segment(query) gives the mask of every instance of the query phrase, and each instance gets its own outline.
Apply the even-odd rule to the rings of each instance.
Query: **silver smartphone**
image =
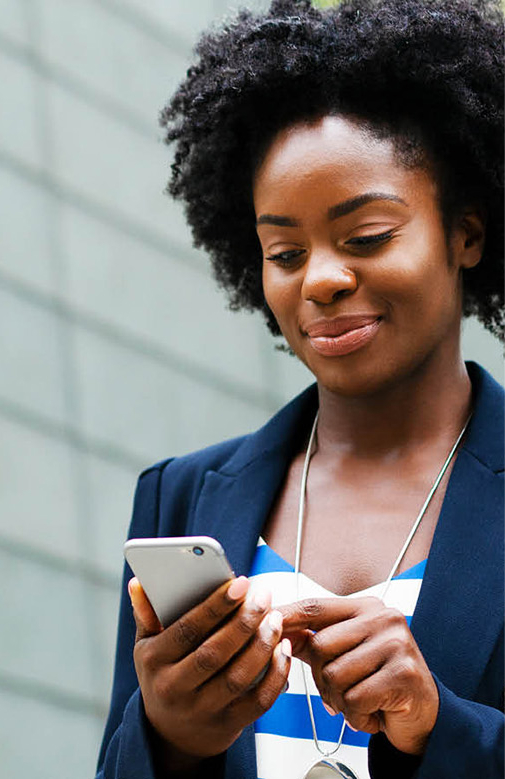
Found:
[[[190,536],[188,537],[150,538],[129,539],[124,546],[124,555],[129,565],[140,582],[161,624],[165,627],[173,622],[208,596],[218,587],[235,575],[227,560],[223,548],[217,540],[204,536]]]

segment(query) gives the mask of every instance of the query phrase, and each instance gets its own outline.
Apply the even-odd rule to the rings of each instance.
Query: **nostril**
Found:
[[[336,300],[344,296],[346,296],[350,294],[354,291],[354,288],[349,288],[347,289],[341,289],[334,292],[333,296],[333,300]]]
[[[337,299],[353,293],[358,287],[358,279],[356,274],[350,269],[338,269],[334,265],[325,272],[313,273],[308,272],[304,279],[303,290],[305,299],[324,304],[332,303]]]

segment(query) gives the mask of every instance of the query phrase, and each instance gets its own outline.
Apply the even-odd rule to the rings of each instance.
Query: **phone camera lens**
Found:
[[[193,553],[198,556],[202,556],[204,554],[204,550],[200,547],[199,546],[195,546],[194,548],[193,546]]]

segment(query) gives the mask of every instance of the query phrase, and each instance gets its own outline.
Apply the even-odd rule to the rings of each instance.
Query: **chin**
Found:
[[[374,359],[370,356],[360,355],[360,359],[342,361],[338,363],[323,365],[307,365],[315,376],[319,386],[334,394],[347,398],[363,398],[376,396],[399,389],[403,386],[412,388],[412,383],[419,379],[430,365],[432,354],[414,350],[407,354],[382,354]]]
[[[399,379],[398,372],[393,362],[383,355],[379,358],[373,359],[366,348],[345,356],[335,357],[322,357],[316,354],[311,350],[295,348],[291,345],[292,350],[311,372],[314,376],[319,386],[330,392],[346,398],[371,396],[391,386]]]

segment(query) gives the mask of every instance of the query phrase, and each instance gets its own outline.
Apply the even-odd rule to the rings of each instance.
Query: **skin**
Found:
[[[266,300],[291,348],[316,376],[320,403],[317,446],[308,477],[302,571],[337,594],[348,594],[384,580],[446,456],[470,412],[471,387],[460,352],[462,270],[479,262],[484,240],[484,227],[477,210],[466,209],[446,236],[439,207],[436,183],[428,163],[422,168],[407,168],[400,160],[391,141],[373,139],[355,119],[333,116],[285,129],[274,139],[255,176],[254,195],[258,234],[264,254],[263,283]],[[381,729],[395,747],[407,753],[422,754],[436,720],[439,702],[436,685],[402,614],[373,597],[348,600],[337,598],[306,601],[282,607],[285,634],[292,638],[294,654],[309,663],[322,698],[334,711],[342,711],[352,727],[374,733]],[[300,473],[304,453],[296,454],[264,532],[269,544],[293,563]],[[321,354],[310,335],[314,321],[365,314],[374,322],[373,335],[347,354]],[[445,489],[446,477],[401,565],[403,569],[427,557]],[[373,244],[362,240],[376,235],[383,236]]]
[[[482,219],[470,208],[463,214],[447,239],[442,226],[435,181],[429,170],[402,166],[390,140],[373,140],[355,120],[334,116],[288,128],[275,138],[256,173],[253,190],[259,237],[264,253],[263,291],[291,348],[317,377],[320,408],[317,449],[309,473],[302,571],[336,593],[345,594],[384,580],[438,470],[470,411],[471,387],[459,350],[462,269],[479,262],[484,238]],[[271,612],[268,594],[259,605],[247,597],[247,581],[242,578],[222,589],[163,631],[139,583],[133,579],[129,586],[137,627],[134,658],[159,768],[189,777],[203,758],[224,752],[246,727],[274,703],[288,678],[292,640],[294,653],[309,664],[323,699],[334,711],[342,711],[352,726],[373,733],[381,729],[399,750],[420,755],[435,723],[439,704],[436,686],[402,615],[374,598],[309,600]],[[328,357],[314,349],[306,330],[314,320],[355,313],[373,315],[378,323],[372,338],[350,353]],[[291,464],[263,533],[275,550],[292,561],[301,464],[305,440]],[[403,564],[407,567],[427,556],[445,485],[441,487]],[[335,214],[330,208],[371,193],[387,194]],[[387,233],[377,244],[363,246],[363,237]],[[252,683],[270,661],[265,679],[251,688]]]
[[[247,597],[249,582],[245,577],[239,577],[219,588],[204,601],[167,628],[162,628],[138,580],[134,577],[128,584],[137,627],[134,651],[134,660],[148,720],[152,727],[152,740],[157,768],[190,777],[204,758],[220,754],[236,740],[245,726],[254,721],[272,705],[286,684],[290,666],[291,644],[287,638],[281,640],[282,618],[279,612],[270,610],[270,595],[266,592],[255,593],[255,597]],[[268,664],[268,669],[263,679],[255,685],[255,680]]]

